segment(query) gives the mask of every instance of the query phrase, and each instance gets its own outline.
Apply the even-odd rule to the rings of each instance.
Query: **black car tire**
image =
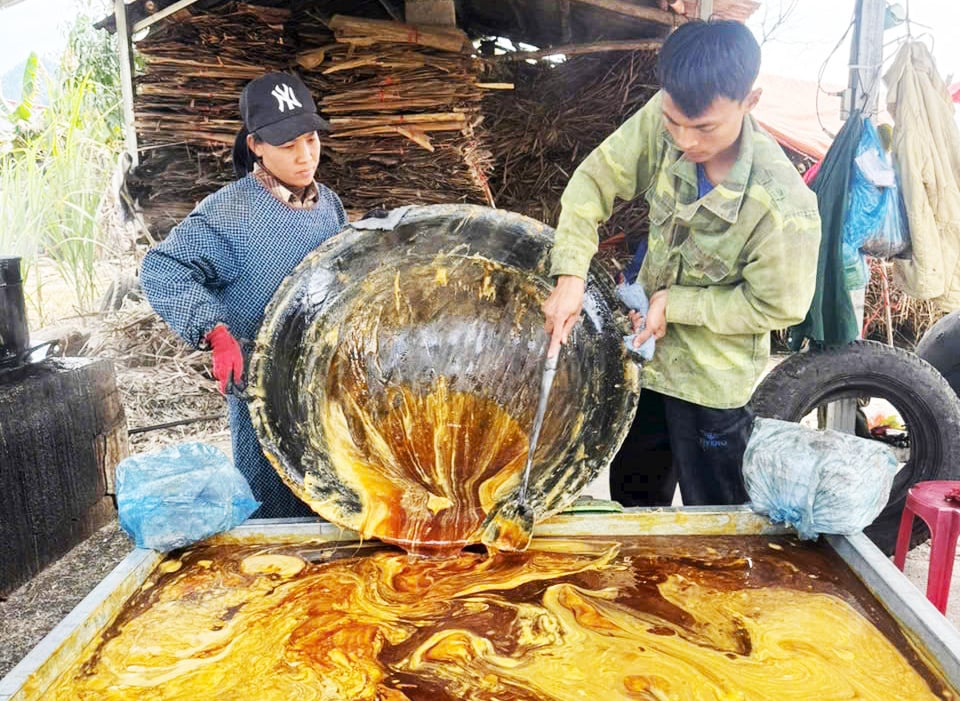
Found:
[[[909,487],[920,481],[960,478],[960,399],[937,369],[910,352],[870,341],[858,341],[842,347],[793,354],[771,371],[757,388],[751,400],[751,408],[759,416],[797,422],[819,406],[841,399],[867,396],[886,399],[897,409],[907,427],[910,438],[910,457],[896,476],[888,505],[864,532],[888,556],[894,549],[900,520]],[[920,519],[915,519],[912,544],[917,544],[928,537],[927,528]]]
[[[945,378],[956,393],[960,396],[960,311],[951,313],[937,321],[923,336],[916,348],[916,354],[937,369]]]

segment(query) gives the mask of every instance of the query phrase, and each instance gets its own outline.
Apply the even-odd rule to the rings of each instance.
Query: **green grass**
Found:
[[[101,215],[119,145],[107,121],[112,116],[93,107],[89,96],[98,94],[98,85],[88,78],[72,78],[63,82],[53,93],[51,104],[40,116],[40,128],[18,137],[9,152],[0,158],[0,254],[23,256],[27,294],[42,323],[45,319],[41,276],[31,276],[31,268],[40,255],[50,259],[62,277],[74,288],[81,312],[91,308],[96,296],[95,262],[103,255]]]

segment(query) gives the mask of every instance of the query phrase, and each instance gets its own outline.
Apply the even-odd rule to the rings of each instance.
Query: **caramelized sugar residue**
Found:
[[[557,699],[764,701],[931,699],[955,697],[923,666],[892,622],[832,553],[781,537],[771,549],[768,538],[639,538],[623,545],[591,539],[578,541],[536,540],[527,553],[491,557],[468,552],[438,561],[382,549],[364,557],[328,546],[197,547],[148,582],[106,634],[83,652],[82,662],[59,680],[48,698],[113,700],[220,699],[235,701],[412,701]]]
[[[341,481],[363,496],[359,530],[364,537],[374,537],[400,546],[409,552],[426,552],[453,555],[469,542],[476,542],[479,527],[509,482],[515,484],[527,455],[527,437],[517,422],[497,403],[473,394],[450,391],[444,378],[438,379],[427,394],[419,394],[406,387],[393,390],[388,398],[389,410],[383,417],[373,417],[346,391],[347,406],[329,399],[324,405],[323,425],[329,444],[329,456]],[[305,481],[310,487],[310,474]]]

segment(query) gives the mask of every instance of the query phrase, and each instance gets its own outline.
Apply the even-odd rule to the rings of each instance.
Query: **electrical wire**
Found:
[[[817,84],[817,89],[815,101],[815,108],[818,122],[822,130],[832,139],[836,136],[827,129],[822,120],[819,101],[821,93],[829,94],[822,88],[823,76],[829,62],[848,36],[855,24],[856,16],[856,3],[850,22],[838,41],[822,64],[818,73]]]

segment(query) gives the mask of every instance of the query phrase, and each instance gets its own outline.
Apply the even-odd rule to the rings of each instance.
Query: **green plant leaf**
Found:
[[[34,104],[39,88],[38,76],[39,72],[39,59],[36,52],[31,52],[26,62],[23,76],[20,102],[13,111],[12,117],[13,121],[29,121],[32,115]]]
[[[31,52],[26,62],[23,76],[21,94],[21,103],[28,103],[32,104],[36,98],[39,88],[38,74],[39,72],[39,59],[36,52]]]

